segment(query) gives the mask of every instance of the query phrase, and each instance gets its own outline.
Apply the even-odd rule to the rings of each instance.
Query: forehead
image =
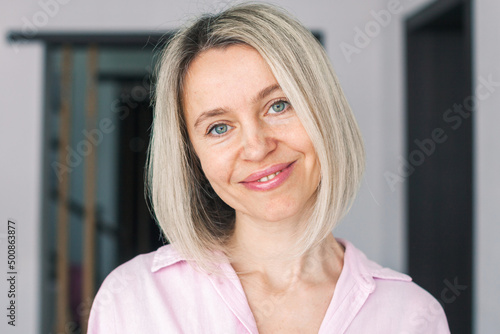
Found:
[[[222,47],[216,47],[200,52],[191,62],[187,71],[187,75],[188,77],[194,73],[202,71],[214,74],[222,69],[231,70],[239,69],[241,67],[261,66],[269,69],[268,65],[257,50],[250,46],[245,44],[235,44]]]
[[[253,47],[238,44],[223,48],[213,48],[199,54],[191,63],[184,78],[183,99],[187,105],[184,107],[189,107],[189,104],[199,102],[212,103],[233,98],[244,98],[259,90],[264,86],[277,82],[269,66],[259,53]]]

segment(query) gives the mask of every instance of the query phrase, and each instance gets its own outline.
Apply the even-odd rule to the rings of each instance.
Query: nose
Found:
[[[265,122],[258,120],[246,122],[242,127],[241,158],[245,160],[256,161],[262,160],[270,153],[276,149],[277,141],[270,128]]]

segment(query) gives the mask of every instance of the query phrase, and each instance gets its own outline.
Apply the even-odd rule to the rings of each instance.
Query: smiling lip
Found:
[[[258,180],[264,177],[277,172],[284,169],[289,166],[294,162],[283,163],[275,165],[261,171],[253,173],[250,175],[244,180],[241,182],[253,182]]]
[[[283,183],[287,179],[291,173],[293,169],[295,161],[291,163],[286,163],[278,164],[264,170],[254,173],[247,177],[244,181],[240,182],[249,189],[254,190],[269,190],[277,187]],[[273,178],[267,181],[262,182],[258,182],[258,180],[264,177],[277,172],[282,171]]]

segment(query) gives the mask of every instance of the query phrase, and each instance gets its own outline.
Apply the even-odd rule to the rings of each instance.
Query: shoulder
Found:
[[[214,327],[208,332],[234,332],[234,330],[227,331],[227,326],[233,328],[233,319],[229,310],[218,307],[223,305],[218,289],[219,285],[210,275],[202,271],[179,254],[173,245],[166,245],[153,252],[137,256],[131,260],[119,266],[108,275],[102,284],[93,302],[88,323],[88,333],[201,333],[206,326]],[[223,288],[230,288],[229,284],[222,284]]]
[[[358,286],[368,292],[366,300],[356,318],[358,323],[378,323],[381,327],[402,332],[417,333],[449,333],[448,325],[444,311],[439,301],[428,292],[413,281],[409,275],[382,266],[366,257],[366,255],[346,240],[340,239],[341,244],[346,248],[344,264],[351,278],[357,281]]]
[[[133,291],[142,287],[149,286],[149,281],[154,280],[157,272],[162,271],[162,274],[167,273],[175,278],[176,274],[190,267],[187,263],[171,244],[163,246],[152,252],[138,255],[132,259],[120,265],[111,272],[104,280],[98,292],[98,295],[109,294],[109,293],[116,294],[127,291]]]
[[[443,308],[439,301],[428,292],[417,284],[411,281],[401,281],[382,278],[375,278],[376,287],[368,299],[365,305],[368,314],[377,314],[382,316],[386,319],[390,319],[391,326],[410,333],[449,333],[449,329],[447,319]]]
[[[444,311],[438,300],[427,291],[414,282],[410,281],[395,280],[387,278],[379,278],[375,277],[375,288],[370,298],[377,304],[383,304],[389,309],[399,312],[403,312],[407,316],[415,320],[420,317],[432,318],[437,317],[444,317]]]
[[[93,301],[89,318],[89,333],[106,332],[115,333],[122,320],[135,320],[142,323],[142,312],[153,312],[154,307],[161,303],[168,306],[172,303],[174,298],[179,299],[175,291],[182,287],[186,277],[185,272],[194,270],[190,266],[171,245],[165,245],[153,252],[139,255],[117,267],[107,276],[101,285]]]

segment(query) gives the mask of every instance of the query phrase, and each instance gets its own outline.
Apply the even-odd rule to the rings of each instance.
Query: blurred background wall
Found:
[[[186,19],[228,5],[217,1],[146,1],[125,3],[117,0],[41,0],[37,1],[1,2],[0,7],[0,29],[2,36],[0,43],[0,95],[3,105],[0,115],[1,132],[0,151],[2,156],[0,198],[1,225],[0,230],[1,262],[6,258],[6,221],[11,218],[18,223],[18,323],[15,330],[20,333],[53,333],[50,323],[43,319],[46,305],[54,305],[43,298],[43,268],[49,260],[43,252],[42,237],[44,233],[42,219],[44,168],[44,116],[47,100],[45,95],[47,58],[42,42],[8,42],[8,31],[30,31],[35,35],[44,32],[123,32],[163,33],[177,29]],[[357,199],[350,213],[333,233],[337,236],[350,240],[373,260],[399,271],[408,272],[407,203],[406,181],[390,183],[386,173],[397,171],[406,152],[405,78],[405,48],[404,31],[406,19],[434,1],[415,0],[311,1],[290,0],[273,2],[286,8],[310,29],[321,33],[323,42],[360,126],[365,141],[367,156],[367,170]],[[494,333],[500,325],[499,288],[494,279],[499,275],[500,247],[496,241],[500,231],[497,209],[500,196],[500,180],[497,175],[500,167],[498,136],[500,93],[494,83],[500,81],[500,23],[497,18],[500,13],[500,2],[492,0],[476,0],[472,7],[472,80],[473,90],[490,78],[490,96],[476,104],[473,126],[474,139],[473,170],[474,183],[473,286],[469,287],[473,292],[473,333]],[[361,30],[371,22],[377,22],[374,13],[392,9],[390,17],[363,45],[352,51]],[[104,207],[108,197],[103,188],[97,197]],[[7,286],[2,279],[0,302],[4,303]],[[110,110],[106,105],[114,101],[100,99],[101,109]],[[3,334],[9,328],[2,319],[0,326]],[[116,217],[111,213],[107,219],[116,222]],[[99,164],[106,158],[99,156]]]

